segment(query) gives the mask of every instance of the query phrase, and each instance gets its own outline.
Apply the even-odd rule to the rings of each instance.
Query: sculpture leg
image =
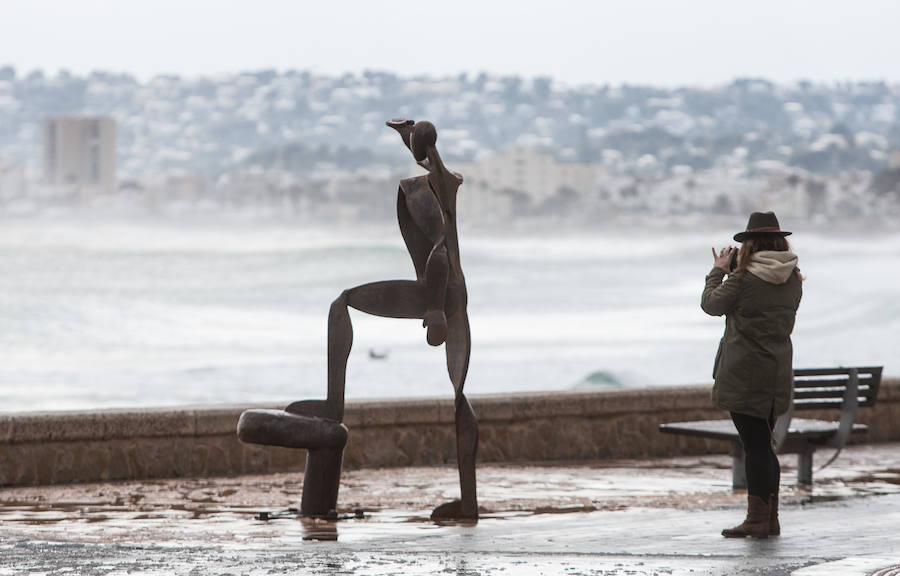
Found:
[[[327,418],[338,421],[342,421],[344,406],[346,367],[353,340],[353,331],[348,309],[351,307],[370,314],[387,317],[402,318],[422,318],[426,308],[424,284],[402,280],[370,283],[346,290],[331,304],[328,321],[327,400],[306,400],[293,403],[286,408],[286,412]]]
[[[347,307],[349,291],[344,291],[332,304],[329,312],[328,325],[327,366],[327,403],[334,412],[334,419],[342,422],[344,403],[345,383],[347,362],[353,340],[353,331]]]
[[[455,419],[457,442],[457,453],[461,491],[462,509],[461,507],[462,517],[471,518],[477,518],[478,514],[476,487],[476,461],[478,442],[478,426],[476,416],[466,397],[461,393],[456,402],[456,410]]]
[[[370,283],[346,290],[332,303],[329,313],[328,326],[328,403],[337,408],[338,420],[342,419],[345,390],[346,367],[353,340],[353,330],[348,310],[348,306],[373,315],[396,318],[421,318],[425,311],[425,295],[423,285],[413,281],[396,280]]]
[[[307,454],[301,503],[301,513],[305,516],[323,517],[336,510],[342,464],[343,448],[327,449],[309,450]]]
[[[328,320],[327,369],[327,398],[324,402],[320,400],[306,400],[292,403],[284,411],[288,413],[312,418],[323,427],[330,421],[331,426],[343,419],[345,381],[347,360],[352,346],[353,332],[347,308],[350,291],[344,291],[331,305]],[[336,510],[343,456],[343,444],[339,447],[324,448],[308,447],[301,502],[301,513],[306,516],[323,517]]]
[[[344,291],[331,305],[328,322],[328,389],[326,403],[330,418],[342,421],[344,406],[346,367],[353,340],[353,331],[348,306],[367,313],[380,316],[398,318],[422,318],[425,312],[426,305],[424,285],[414,281],[397,280],[377,282],[359,286]],[[287,411],[304,409],[311,410],[311,402],[305,401],[288,407]]]
[[[366,313],[383,317],[400,318],[423,318],[426,308],[426,297],[424,284],[413,281],[396,280],[370,283],[346,290],[333,302],[329,313],[328,336],[328,402],[340,406],[339,414],[343,415],[343,408],[347,360],[352,346],[353,332],[348,310],[348,306]]]
[[[463,392],[470,354],[470,337],[468,320],[464,307],[448,318],[447,359],[448,371],[455,390],[455,426],[457,445],[457,459],[460,479],[461,499],[440,505],[432,513],[433,519],[477,519],[478,515],[476,480],[476,461],[478,442],[478,428],[476,416]]]
[[[353,331],[347,307],[348,303],[349,291],[344,291],[331,305],[328,318],[327,363],[327,397],[325,401],[319,400],[304,400],[291,403],[285,408],[285,412],[307,416],[325,418],[339,422],[343,421],[345,383],[347,360],[353,343]]]
[[[422,319],[426,310],[426,299],[425,284],[416,281],[406,280],[391,280],[375,282],[359,286],[346,291],[347,303],[350,307],[369,314],[384,317],[395,318]]]
[[[389,281],[364,285],[344,291],[331,305],[328,322],[328,391],[326,400],[306,400],[292,403],[284,410],[288,413],[340,422],[343,416],[346,367],[353,340],[353,332],[348,306],[376,315],[399,317],[421,317],[425,310],[424,285],[409,281]],[[339,448],[313,448],[308,450],[300,512],[308,516],[325,516],[336,509],[342,464],[343,446]]]

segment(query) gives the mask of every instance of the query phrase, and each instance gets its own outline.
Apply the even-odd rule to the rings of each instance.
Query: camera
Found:
[[[735,249],[732,253],[732,255],[730,263],[729,271],[732,272],[737,268],[739,250]]]

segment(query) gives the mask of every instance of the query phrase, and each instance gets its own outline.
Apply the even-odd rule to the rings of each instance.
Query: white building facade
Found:
[[[85,195],[89,196],[95,193],[113,193],[116,189],[116,122],[110,117],[64,116],[46,118],[43,123],[42,131],[43,139],[43,170],[45,181],[53,186],[77,188]]]

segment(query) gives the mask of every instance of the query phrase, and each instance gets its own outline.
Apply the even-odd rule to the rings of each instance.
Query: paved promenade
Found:
[[[428,520],[431,507],[458,492],[455,467],[345,471],[340,496],[341,513],[351,514],[360,507],[365,516],[333,522],[280,518],[264,521],[254,518],[261,510],[275,514],[299,502],[301,487],[293,474],[0,489],[0,576],[24,574],[66,575],[183,574],[329,574],[333,575],[448,574],[463,576],[506,574],[628,575],[748,575],[851,576],[900,574],[900,443],[850,447],[831,467],[816,473],[816,484],[810,491],[795,486],[794,456],[783,456],[782,518],[783,536],[766,540],[729,540],[718,535],[722,528],[736,524],[743,518],[745,495],[730,489],[730,459],[726,456],[549,465],[480,466],[479,496],[484,515],[477,524],[438,525]]]

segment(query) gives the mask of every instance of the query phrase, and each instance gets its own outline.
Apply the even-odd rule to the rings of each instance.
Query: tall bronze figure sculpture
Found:
[[[449,376],[455,392],[455,423],[461,498],[438,506],[432,513],[433,519],[474,519],[478,517],[475,468],[478,439],[477,419],[463,391],[470,355],[470,333],[467,312],[467,292],[460,263],[456,217],[456,195],[463,178],[445,167],[437,151],[435,126],[427,121],[393,120],[386,124],[397,131],[419,165],[427,170],[427,174],[402,180],[399,185],[397,205],[399,226],[416,271],[416,280],[395,280],[374,282],[345,290],[331,305],[328,322],[328,388],[326,400],[306,400],[291,404],[284,411],[248,410],[242,415],[237,434],[243,441],[308,449],[301,512],[310,515],[323,515],[335,509],[343,449],[348,432],[341,423],[343,416],[346,368],[353,337],[348,307],[383,317],[421,319],[426,330],[426,341],[433,346],[445,344]]]

